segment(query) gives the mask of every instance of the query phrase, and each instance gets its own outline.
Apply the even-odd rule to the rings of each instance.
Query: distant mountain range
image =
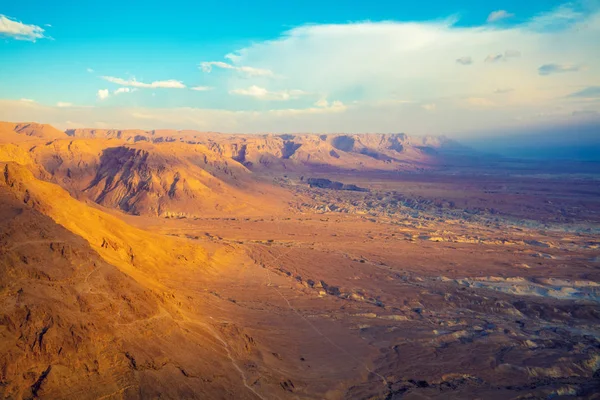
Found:
[[[98,204],[136,215],[181,216],[210,215],[212,211],[250,214],[275,205],[265,205],[264,194],[271,193],[273,198],[282,198],[289,194],[277,192],[277,187],[261,183],[270,177],[293,174],[298,176],[331,172],[349,172],[356,173],[372,171],[411,172],[433,170],[475,153],[469,149],[449,139],[434,137],[410,137],[404,134],[260,135],[241,134],[237,135],[208,132],[163,130],[157,131],[76,129],[63,132],[48,125],[31,123],[0,123],[0,160],[17,162],[29,166],[37,177],[57,183],[77,198],[90,200]]]

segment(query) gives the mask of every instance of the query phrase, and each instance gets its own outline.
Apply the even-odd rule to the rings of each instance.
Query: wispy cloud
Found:
[[[267,69],[258,68],[247,66],[237,66],[223,62],[217,61],[213,61],[209,62],[203,62],[199,65],[203,72],[210,73],[214,67],[224,69],[232,70],[240,72],[248,76],[257,77],[270,77],[274,75],[272,71]],[[234,55],[229,55],[232,57]]]
[[[599,114],[600,114],[600,112],[596,110],[576,110],[572,112],[573,117],[574,116],[595,116]]]
[[[22,102],[31,103],[35,103],[35,100],[26,98],[21,98],[20,101]]]
[[[56,107],[60,109],[77,109],[79,110],[89,108],[93,108],[93,106],[83,105],[78,105],[68,102],[62,102],[60,101],[56,103]]]
[[[99,100],[104,100],[109,97],[109,90],[107,89],[100,89],[102,90],[98,90],[97,95],[97,96]]]
[[[490,13],[487,19],[487,22],[490,23],[496,22],[505,19],[509,18],[514,16],[514,14],[510,13],[505,10],[498,10]]]
[[[124,86],[140,88],[174,88],[181,89],[186,87],[182,82],[175,80],[154,81],[150,83],[146,83],[138,81],[134,78],[128,80],[120,78],[108,76],[102,76],[102,79],[112,83]]]
[[[191,90],[198,91],[207,91],[212,90],[212,87],[206,86],[197,86],[193,87],[190,87]]]
[[[600,98],[600,86],[592,86],[584,89],[571,94],[566,97],[572,98],[593,99]]]
[[[337,114],[344,113],[348,108],[342,101],[336,101],[329,102],[326,100],[320,100],[314,103],[315,107],[286,109],[275,109],[267,111],[264,115],[268,117],[281,117],[304,116],[308,117],[312,115],[316,116],[326,114]]]
[[[10,18],[4,15],[0,14],[0,36],[6,36],[18,40],[34,41],[46,37],[44,34],[45,30],[37,25],[25,24]]]
[[[283,101],[292,99],[309,94],[301,90],[270,91],[265,88],[260,87],[255,85],[253,85],[248,88],[244,89],[233,89],[228,93],[232,94],[253,97],[262,100],[278,100]]]
[[[580,65],[566,64],[546,64],[538,67],[538,73],[543,76],[557,73],[574,72],[581,70],[582,67]]]
[[[537,16],[530,22],[530,27],[538,31],[558,30],[567,28],[572,25],[585,19],[589,14],[580,9],[576,10],[574,4],[578,3],[581,5],[582,1],[575,2],[567,2],[564,4],[549,12],[543,13]]]
[[[91,68],[88,68],[85,70],[89,73],[93,73],[95,71]]]
[[[236,130],[240,127],[255,132],[263,130],[283,132],[287,131],[279,121],[294,122],[293,117],[302,117],[304,122],[309,121],[313,118],[319,119],[332,114],[344,115],[348,108],[342,101],[329,101],[325,100],[316,103],[313,107],[303,108],[273,109],[260,112],[246,111],[214,110],[191,108],[173,110],[169,109],[157,110],[153,112],[141,110],[132,112],[131,116],[137,120],[164,122],[171,124],[178,124],[182,122],[193,122],[196,127],[203,129],[214,129],[214,125],[225,126],[230,128],[218,128],[222,130]]]
[[[435,103],[427,103],[429,104],[425,104],[421,105],[421,108],[427,111],[435,111],[437,107]]]
[[[456,58],[456,62],[462,65],[469,65],[473,64],[473,60],[472,57],[468,56],[464,56],[457,59]]]

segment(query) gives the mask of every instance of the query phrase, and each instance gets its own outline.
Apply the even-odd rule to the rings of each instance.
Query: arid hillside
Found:
[[[446,139],[414,138],[401,134],[329,135],[228,135],[182,131],[75,130],[63,133],[45,125],[2,123],[0,133],[0,393],[3,398],[165,399],[454,399],[597,398],[600,389],[600,186],[592,165],[564,164],[559,174],[534,164],[511,160],[487,160]]]
[[[25,134],[20,124],[7,124],[9,129],[2,133],[6,143],[0,143],[0,161],[12,161],[29,166],[37,177],[59,184],[70,192],[73,196],[136,215],[152,215],[173,217],[231,213],[260,214],[267,207],[271,212],[284,206],[278,199],[284,199],[287,194],[253,178],[251,171],[237,161],[209,149],[204,145],[181,142],[168,142],[153,144],[145,142],[131,143],[118,139],[72,139],[50,127],[41,125],[40,132],[34,135]],[[18,140],[11,142],[12,137],[29,139],[24,142]],[[47,132],[52,132],[52,137],[45,137]],[[274,199],[265,203],[265,197]],[[55,137],[57,131],[60,135]]]
[[[452,141],[436,138],[411,138],[404,134],[328,135],[231,135],[190,131],[90,130],[86,129],[68,130],[65,134],[48,125],[4,123],[0,136],[0,153],[3,161],[13,161],[26,164],[36,169],[36,176],[59,184],[77,198],[90,200],[104,206],[136,215],[150,215],[174,217],[188,217],[229,214],[260,215],[264,210],[286,212],[289,194],[269,184],[273,176],[292,174],[297,176],[326,171],[338,172],[399,171],[414,171],[434,169],[469,151]]]
[[[207,275],[218,261],[218,254],[209,255],[205,249],[177,239],[152,235],[128,226],[117,219],[80,203],[55,185],[38,181],[19,165],[5,164],[0,190],[0,271],[2,282],[1,310],[2,320],[1,360],[3,395],[9,398],[94,398],[107,397],[146,398],[160,395],[174,398],[215,396],[248,398],[239,379],[239,372],[225,365],[231,363],[226,344],[219,334],[202,316],[185,317],[177,296],[160,284],[160,277],[175,270],[194,270]],[[193,354],[202,354],[201,361]]]

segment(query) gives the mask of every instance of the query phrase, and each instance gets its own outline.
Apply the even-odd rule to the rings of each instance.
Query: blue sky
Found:
[[[600,35],[599,2],[590,0],[567,3],[553,0],[513,1],[437,1],[423,2],[375,1],[287,1],[224,2],[172,1],[120,2],[112,1],[9,2],[0,6],[0,120],[34,120],[51,123],[60,127],[181,128],[244,132],[363,131],[451,134],[483,132],[490,123],[496,129],[545,124],[571,124],[598,119],[600,75],[597,39]]]

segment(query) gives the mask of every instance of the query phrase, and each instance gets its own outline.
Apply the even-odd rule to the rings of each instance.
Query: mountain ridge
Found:
[[[29,123],[1,123],[0,128],[0,161],[11,161],[26,165],[36,177],[59,184],[76,198],[90,200],[101,205],[135,215],[151,215],[165,217],[197,217],[226,213],[233,215],[258,215],[265,212],[283,211],[291,200],[289,193],[272,184],[272,180],[282,176],[300,176],[327,173],[376,171],[407,172],[431,170],[461,157],[460,152],[470,153],[454,141],[441,137],[411,137],[405,134],[282,134],[226,134],[210,132],[161,130],[72,129],[62,132],[49,125]]]

